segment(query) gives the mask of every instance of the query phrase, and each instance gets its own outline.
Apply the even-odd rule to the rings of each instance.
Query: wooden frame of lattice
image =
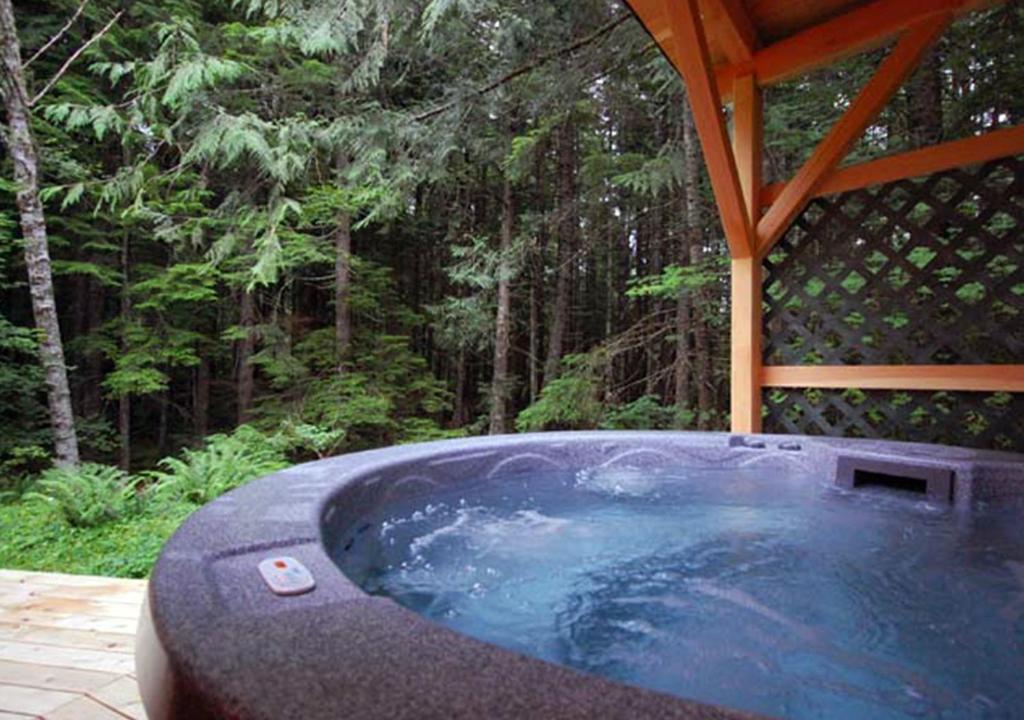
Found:
[[[890,363],[843,355],[835,341],[810,332],[805,341],[822,343],[808,363],[764,365],[762,356],[763,262],[782,239],[808,222],[807,207],[816,198],[937,174],[1024,153],[1024,125],[842,168],[838,165],[954,18],[1001,2],[996,0],[845,0],[834,4],[776,3],[770,14],[781,23],[767,29],[774,41],[762,46],[760,33],[770,21],[764,7],[735,0],[626,0],[684,79],[732,259],[731,388],[731,421],[734,432],[760,432],[762,425],[762,393],[767,386],[775,399],[791,388],[802,389],[803,397],[856,388],[866,396],[885,391],[901,393],[912,399],[922,392],[995,393],[999,405],[1003,394],[1024,392],[1024,366],[1015,350],[996,361],[967,358],[958,363],[949,359],[963,353],[948,342],[937,357],[898,358]],[[764,187],[760,175],[764,125],[761,110],[761,88],[880,46],[895,41],[881,65],[797,173],[788,181]],[[898,423],[893,413],[885,431],[882,414],[869,414],[874,430],[857,418],[866,414],[834,392],[838,399],[824,410],[805,403],[800,416],[826,418],[842,410],[857,423],[824,422],[809,428],[796,424],[792,414],[780,425],[784,429],[902,437],[902,428],[924,426],[920,410]],[[842,298],[842,309],[861,314],[877,339],[891,308],[855,308],[855,298]],[[855,253],[856,218],[844,218],[828,241]],[[721,102],[731,96],[733,125],[731,144]],[[1003,282],[991,290],[1008,306],[1016,302]],[[912,277],[913,260],[888,258]],[[814,322],[819,323],[837,308],[824,304]],[[938,250],[954,266],[956,250],[944,246]],[[907,192],[921,192],[922,183],[897,185]],[[890,292],[886,300],[900,307],[906,298]],[[879,200],[868,192],[858,196],[867,207]],[[880,207],[868,207],[884,216],[881,222],[897,222]],[[900,396],[892,401],[897,409],[913,403]],[[964,311],[960,324],[969,329],[969,312]],[[938,418],[948,425],[955,421],[949,415]],[[974,407],[971,418],[985,414]],[[917,228],[922,237],[933,229]]]
[[[770,389],[766,394],[766,425],[773,431],[894,438],[1007,449],[1024,448],[1024,375],[1014,362],[1024,356],[1024,158],[1010,156],[969,169],[959,168],[820,198],[811,203],[764,262],[765,331],[763,384]]]

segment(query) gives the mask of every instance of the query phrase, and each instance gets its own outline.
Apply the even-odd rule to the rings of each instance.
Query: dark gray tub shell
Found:
[[[140,661],[140,684],[152,717],[195,718],[306,718],[742,718],[750,715],[628,686],[511,652],[443,628],[385,598],[366,595],[335,566],[325,549],[357,530],[361,517],[386,503],[432,493],[438,488],[483,476],[536,470],[679,465],[758,468],[766,471],[809,470],[835,479],[840,465],[882,463],[889,468],[950,470],[955,510],[967,510],[978,500],[1024,492],[1024,455],[915,444],[783,436],[663,432],[573,432],[489,437],[411,445],[352,454],[292,467],[229,493],[192,515],[166,545],[152,573],[140,642],[158,644],[163,669],[158,677]],[[256,570],[257,562],[271,554],[294,555],[312,571],[318,583],[314,591],[294,598],[271,595]]]

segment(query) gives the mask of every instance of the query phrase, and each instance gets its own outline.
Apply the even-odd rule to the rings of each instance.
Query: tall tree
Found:
[[[940,142],[943,134],[942,87],[941,65],[939,56],[940,48],[935,46],[925,57],[909,83],[907,90],[909,105],[909,138],[911,147],[924,147]]]
[[[509,256],[511,252],[514,216],[513,194],[511,181],[506,173],[503,183],[502,198],[502,218],[499,244],[497,306],[495,325],[495,335],[489,430],[490,434],[500,434],[506,432],[506,425],[508,382],[508,367],[511,326],[511,272]]]
[[[685,158],[685,191],[689,234],[690,265],[698,268],[703,264],[705,253],[705,197],[701,190],[700,182],[702,165],[695,123],[689,105],[684,108],[683,125],[683,138]],[[699,424],[702,429],[709,427],[714,400],[709,326],[705,316],[693,320],[693,329],[697,394],[698,398]],[[708,293],[702,287],[697,293],[698,299],[706,314],[713,312],[713,305]]]
[[[558,376],[568,330],[572,287],[573,265],[575,261],[576,239],[578,229],[576,145],[577,140],[575,120],[571,112],[558,127],[556,149],[557,154],[556,257],[556,282],[553,301],[551,305],[551,320],[544,371],[544,383],[548,383]]]
[[[0,61],[3,71],[0,82],[7,118],[7,144],[14,164],[14,180],[17,186],[16,199],[24,241],[24,252],[35,324],[40,333],[39,356],[44,370],[55,451],[55,462],[63,467],[79,463],[79,452],[63,345],[57,312],[46,224],[39,188],[36,146],[31,127],[30,104],[23,72],[19,38],[11,0],[0,0]]]
[[[343,211],[338,216],[335,232],[335,279],[334,284],[335,322],[335,337],[339,362],[339,368],[343,368],[348,359],[351,351],[352,335],[351,290],[351,255],[352,251],[351,218],[349,212]]]

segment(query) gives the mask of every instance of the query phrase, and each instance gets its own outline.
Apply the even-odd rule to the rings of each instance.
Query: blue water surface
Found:
[[[481,480],[372,518],[356,547],[336,548],[336,561],[371,593],[382,594],[451,629],[518,652],[646,688],[759,713],[792,718],[1024,718],[1024,505],[1019,499],[981,504],[968,514],[928,505],[920,496],[883,489],[843,492],[811,477],[746,470],[695,470],[681,467],[669,470],[602,469]]]

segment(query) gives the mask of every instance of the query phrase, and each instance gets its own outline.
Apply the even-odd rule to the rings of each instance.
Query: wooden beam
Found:
[[[754,235],[744,207],[739,181],[717,90],[714,84],[706,40],[697,5],[697,0],[665,0],[664,5],[676,50],[677,68],[685,81],[696,128],[700,137],[706,164],[730,252],[733,258],[751,257],[754,247]]]
[[[755,227],[761,215],[761,209],[763,157],[763,113],[761,91],[752,75],[737,78],[734,94],[735,99],[733,117],[733,146],[741,189],[747,213],[751,223]]]
[[[996,130],[980,135],[944,143],[838,169],[825,179],[815,192],[815,196],[829,195],[909,178],[925,176],[953,168],[974,165],[1009,156],[1024,154],[1024,125]],[[761,194],[761,207],[770,206],[779,196],[786,185],[785,181],[763,187]]]
[[[942,365],[908,366],[764,366],[760,382],[766,387],[824,388],[842,389],[849,388],[866,389],[1001,392],[1024,392],[1024,365]]]
[[[715,37],[718,45],[730,63],[738,64],[750,62],[759,43],[756,30],[741,0],[702,0],[704,23],[708,36]]]
[[[756,433],[761,431],[762,409],[761,375],[762,353],[762,285],[760,260],[752,258],[733,259],[731,266],[731,379],[730,383],[731,427],[734,432]],[[752,226],[756,226],[761,210],[758,200],[760,196],[763,140],[763,122],[761,92],[751,75],[737,79],[733,119],[733,145],[746,213]]]
[[[810,157],[785,188],[757,225],[757,254],[762,257],[779,239],[825,179],[845,156],[847,152],[918,64],[920,60],[949,24],[951,16],[947,14],[930,18],[919,25],[907,30],[842,116],[815,149]]]
[[[735,78],[741,75],[754,73],[762,87],[784,81],[859,53],[879,47],[904,30],[937,15],[951,14],[956,16],[1006,0],[921,0],[917,2],[905,0],[877,0],[831,20],[802,31],[756,52],[750,61],[722,65],[715,69],[717,87],[724,100],[731,95]]]
[[[762,425],[762,352],[761,347],[762,325],[762,293],[761,260],[751,257],[731,260],[731,361],[730,404],[731,430],[738,433],[760,433]]]

